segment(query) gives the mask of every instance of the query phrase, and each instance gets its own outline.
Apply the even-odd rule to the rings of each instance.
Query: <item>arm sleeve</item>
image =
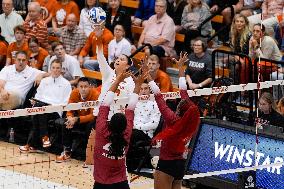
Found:
[[[80,123],[87,123],[93,121],[94,119],[93,111],[90,111],[90,113],[86,115],[82,116],[80,116]]]
[[[155,82],[154,81],[150,81],[149,84],[151,91],[155,94],[161,93],[160,89],[159,88]]]
[[[125,110],[125,114],[127,121],[127,127],[125,133],[125,138],[127,141],[129,143],[132,132],[133,127],[134,123],[133,124],[134,120],[134,111],[129,109],[127,109]]]
[[[108,78],[109,74],[113,71],[107,62],[107,61],[104,55],[102,50],[99,50],[99,48],[97,48],[97,58],[99,65],[100,71],[102,75],[102,80],[104,81]]]
[[[113,101],[115,94],[114,92],[110,91],[108,91],[102,103],[103,106],[110,106]]]
[[[161,93],[157,93],[159,94],[155,94],[155,99],[157,103],[159,110],[164,119],[166,123],[171,123],[177,119],[177,115],[167,106],[166,102],[163,97]]]
[[[138,94],[134,93],[130,96],[128,105],[127,109],[132,110],[134,110],[138,101],[138,96],[139,98]]]
[[[180,77],[179,80],[179,89],[182,90],[187,90],[186,80],[185,77]]]
[[[92,32],[86,41],[85,44],[81,50],[79,56],[80,56],[84,57],[88,55],[91,47],[92,45],[92,40],[94,35],[93,34]]]
[[[109,32],[104,36],[103,43],[103,53],[105,57],[108,57],[108,45],[113,38],[113,36],[111,32]],[[96,51],[98,52],[97,48]]]
[[[107,119],[109,114],[110,107],[109,106],[105,106],[103,105],[101,106],[100,106],[98,115],[96,121],[96,131],[97,135],[100,134],[100,135],[104,135],[107,128],[106,127],[107,123]]]

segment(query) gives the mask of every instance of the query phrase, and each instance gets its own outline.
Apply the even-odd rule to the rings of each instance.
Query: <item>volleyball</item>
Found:
[[[88,15],[90,22],[94,25],[100,25],[105,22],[106,18],[106,14],[104,10],[100,7],[93,7],[93,8],[89,10]]]

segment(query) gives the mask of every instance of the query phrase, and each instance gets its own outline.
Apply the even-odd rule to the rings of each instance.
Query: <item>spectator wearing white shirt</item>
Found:
[[[85,6],[86,4],[85,8],[82,9],[80,14],[80,18],[79,27],[82,28],[85,33],[86,36],[89,37],[90,33],[94,30],[92,26],[92,24],[89,19],[88,14],[89,10],[93,8],[94,7],[98,7],[100,6],[99,1],[100,0],[85,0]]]
[[[117,24],[114,28],[114,39],[110,41],[109,45],[108,46],[108,60],[109,64],[113,62],[116,58],[123,54],[130,56],[131,52],[131,45],[129,41],[125,38],[125,31],[123,26],[119,24]]]
[[[64,78],[61,74],[62,70],[62,63],[57,58],[51,62],[50,68],[51,75],[48,77],[42,80],[38,88],[35,96],[33,102],[34,107],[38,107],[50,105],[67,105],[72,89],[69,81]],[[48,136],[48,121],[57,118],[62,115],[62,112],[53,112],[55,113],[42,114],[34,115],[32,118],[33,122],[33,126],[30,132],[26,146],[20,146],[19,149],[22,152],[29,152],[33,151],[35,146],[39,143],[37,136],[41,140],[43,148],[47,148],[51,146],[51,143]],[[36,132],[39,131],[39,133]]]
[[[22,25],[23,23],[24,22],[22,17],[14,11],[13,10],[14,6],[13,5],[13,0],[3,0],[2,3],[2,8],[3,12],[0,16],[0,26],[2,31],[1,35],[5,37],[5,39],[9,44],[16,41],[14,34],[14,28],[19,25]]]
[[[256,23],[258,24],[254,24],[253,29],[253,35],[250,40],[249,43],[249,56],[252,58],[257,58],[259,57],[273,60],[280,61],[282,57],[282,55],[274,39],[266,34],[265,26],[260,24],[261,23]]]
[[[15,64],[7,66],[2,69],[0,73],[0,90],[2,94],[5,92],[6,95],[1,96],[2,100],[8,100],[10,94],[15,95],[20,99],[19,103],[15,104],[14,107],[11,107],[12,109],[21,106],[24,102],[27,94],[34,84],[35,82],[39,82],[42,78],[46,76],[45,72],[43,72],[37,69],[30,67],[27,65],[28,61],[26,53],[22,51],[18,51],[16,54]]]
[[[80,65],[77,59],[65,53],[65,50],[62,43],[60,42],[54,42],[56,43],[52,45],[52,50],[54,51],[55,55],[50,60],[50,61],[48,68],[49,72],[50,70],[50,63],[54,61],[52,60],[58,59],[62,64],[62,72],[63,77],[69,81],[71,85],[77,85],[79,78],[84,76],[80,67]]]

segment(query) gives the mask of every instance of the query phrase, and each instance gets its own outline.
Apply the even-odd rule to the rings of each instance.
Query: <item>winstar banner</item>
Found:
[[[260,136],[258,137],[259,143],[257,153],[255,159],[255,135],[247,133],[244,131],[238,131],[213,125],[206,124],[202,124],[200,130],[199,134],[197,137],[190,161],[188,165],[188,169],[191,173],[192,171],[202,173],[247,167],[250,167],[256,165],[264,165],[283,162],[284,158],[284,141]],[[284,189],[284,168],[281,166],[275,166],[256,171],[256,186],[260,188],[273,189]],[[238,173],[221,175],[218,177],[220,177],[233,182],[238,182]]]

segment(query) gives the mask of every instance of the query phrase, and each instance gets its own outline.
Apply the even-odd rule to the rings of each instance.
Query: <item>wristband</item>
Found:
[[[200,83],[199,82],[199,87],[202,88],[202,84]]]

